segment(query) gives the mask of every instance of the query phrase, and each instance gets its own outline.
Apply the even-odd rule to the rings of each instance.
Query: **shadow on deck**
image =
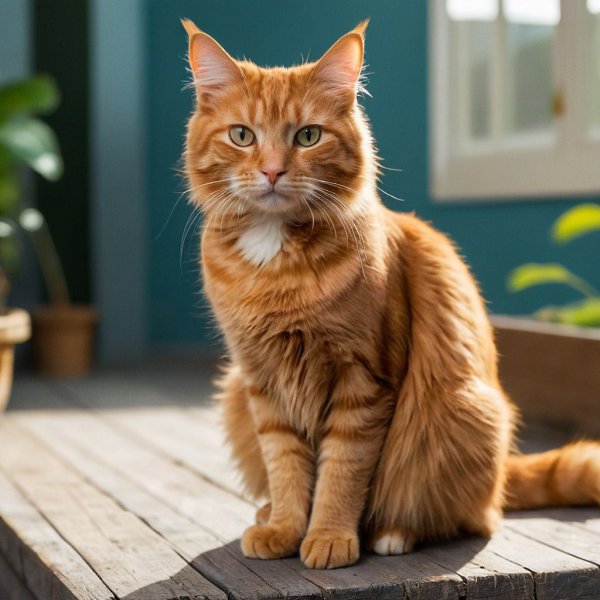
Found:
[[[523,599],[544,598],[600,598],[600,510],[593,508],[563,509],[508,514],[501,528],[491,539],[468,538],[422,548],[400,557],[380,557],[367,553],[352,567],[327,571],[306,570],[297,557],[274,561],[249,560],[242,556],[237,538],[252,521],[256,507],[245,499],[228,462],[215,411],[197,400],[210,394],[206,373],[175,368],[167,373],[145,372],[136,377],[106,374],[86,381],[59,384],[32,379],[18,382],[13,409],[0,419],[0,594],[1,600],[91,599],[164,600],[202,598],[333,598],[343,600],[353,598],[489,598]],[[537,449],[564,441],[533,436],[531,446]]]

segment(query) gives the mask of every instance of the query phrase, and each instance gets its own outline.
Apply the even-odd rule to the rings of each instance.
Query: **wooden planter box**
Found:
[[[545,423],[563,428],[585,436],[600,437],[600,329],[580,328],[539,322],[531,319],[500,316],[492,316],[500,358],[500,372],[501,380],[507,392],[520,409],[525,420]]]

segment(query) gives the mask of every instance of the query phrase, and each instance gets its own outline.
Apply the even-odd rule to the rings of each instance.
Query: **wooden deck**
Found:
[[[471,538],[425,548],[400,558],[365,555],[354,567],[330,571],[307,571],[297,558],[274,561],[247,560],[241,555],[237,541],[245,527],[253,521],[255,506],[244,498],[229,464],[215,412],[201,403],[209,395],[209,382],[200,370],[173,369],[140,371],[137,375],[107,374],[77,383],[50,383],[33,379],[17,382],[12,408],[0,421],[0,600],[125,599],[129,600],[310,598],[445,599],[600,599],[600,511],[594,508],[544,511],[509,515],[498,533],[490,540]],[[546,439],[532,436],[531,447],[544,446]]]

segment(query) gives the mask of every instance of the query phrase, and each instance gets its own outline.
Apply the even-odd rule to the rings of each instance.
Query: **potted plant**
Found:
[[[12,282],[18,271],[17,225],[24,199],[22,182],[24,166],[28,166],[47,179],[54,180],[62,176],[63,166],[57,140],[52,130],[42,121],[35,116],[53,111],[59,103],[58,91],[52,80],[45,76],[39,76],[0,87],[0,411],[4,409],[9,399],[13,376],[14,345],[27,340],[30,335],[30,324],[29,315],[21,309],[8,309],[6,305]]]
[[[53,181],[61,177],[63,172],[63,163],[55,133],[37,116],[52,112],[59,105],[59,92],[52,78],[44,74],[0,87],[0,307],[0,411],[4,409],[9,399],[13,373],[14,344],[28,340],[31,330],[29,315],[23,310],[5,308],[12,282],[19,272],[19,232],[25,230],[31,239],[46,283],[50,305],[34,312],[34,348],[40,370],[45,373],[57,375],[81,375],[89,369],[92,345],[90,339],[96,315],[87,307],[78,307],[71,304],[61,264],[43,216],[36,209],[24,207],[23,170],[29,167],[46,179]]]
[[[97,318],[96,312],[91,306],[71,303],[65,275],[53,240],[43,215],[35,208],[26,208],[19,216],[19,224],[30,236],[39,262],[48,293],[48,304],[33,311],[33,345],[37,368],[44,375],[59,377],[80,377],[88,374],[91,368],[94,345],[94,331]]]
[[[519,292],[533,286],[552,284],[566,284],[581,293],[582,299],[564,306],[546,306],[537,311],[532,319],[498,316],[493,317],[500,354],[500,370],[506,389],[527,417],[570,428],[581,434],[600,436],[600,294],[592,283],[586,281],[561,264],[527,263],[516,268],[509,274],[507,283],[510,291]],[[600,233],[600,206],[593,204],[583,204],[568,210],[552,226],[551,237],[555,243],[566,244],[587,234]]]

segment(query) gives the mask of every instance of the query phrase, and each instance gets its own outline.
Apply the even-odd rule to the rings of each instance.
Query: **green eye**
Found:
[[[309,147],[315,145],[319,140],[321,136],[321,128],[315,125],[311,125],[301,129],[296,133],[295,140],[298,144],[305,147]]]
[[[253,132],[248,128],[244,126],[240,125],[236,125],[230,128],[229,133],[230,137],[234,144],[239,146],[244,147],[251,145],[255,141],[255,136]]]

